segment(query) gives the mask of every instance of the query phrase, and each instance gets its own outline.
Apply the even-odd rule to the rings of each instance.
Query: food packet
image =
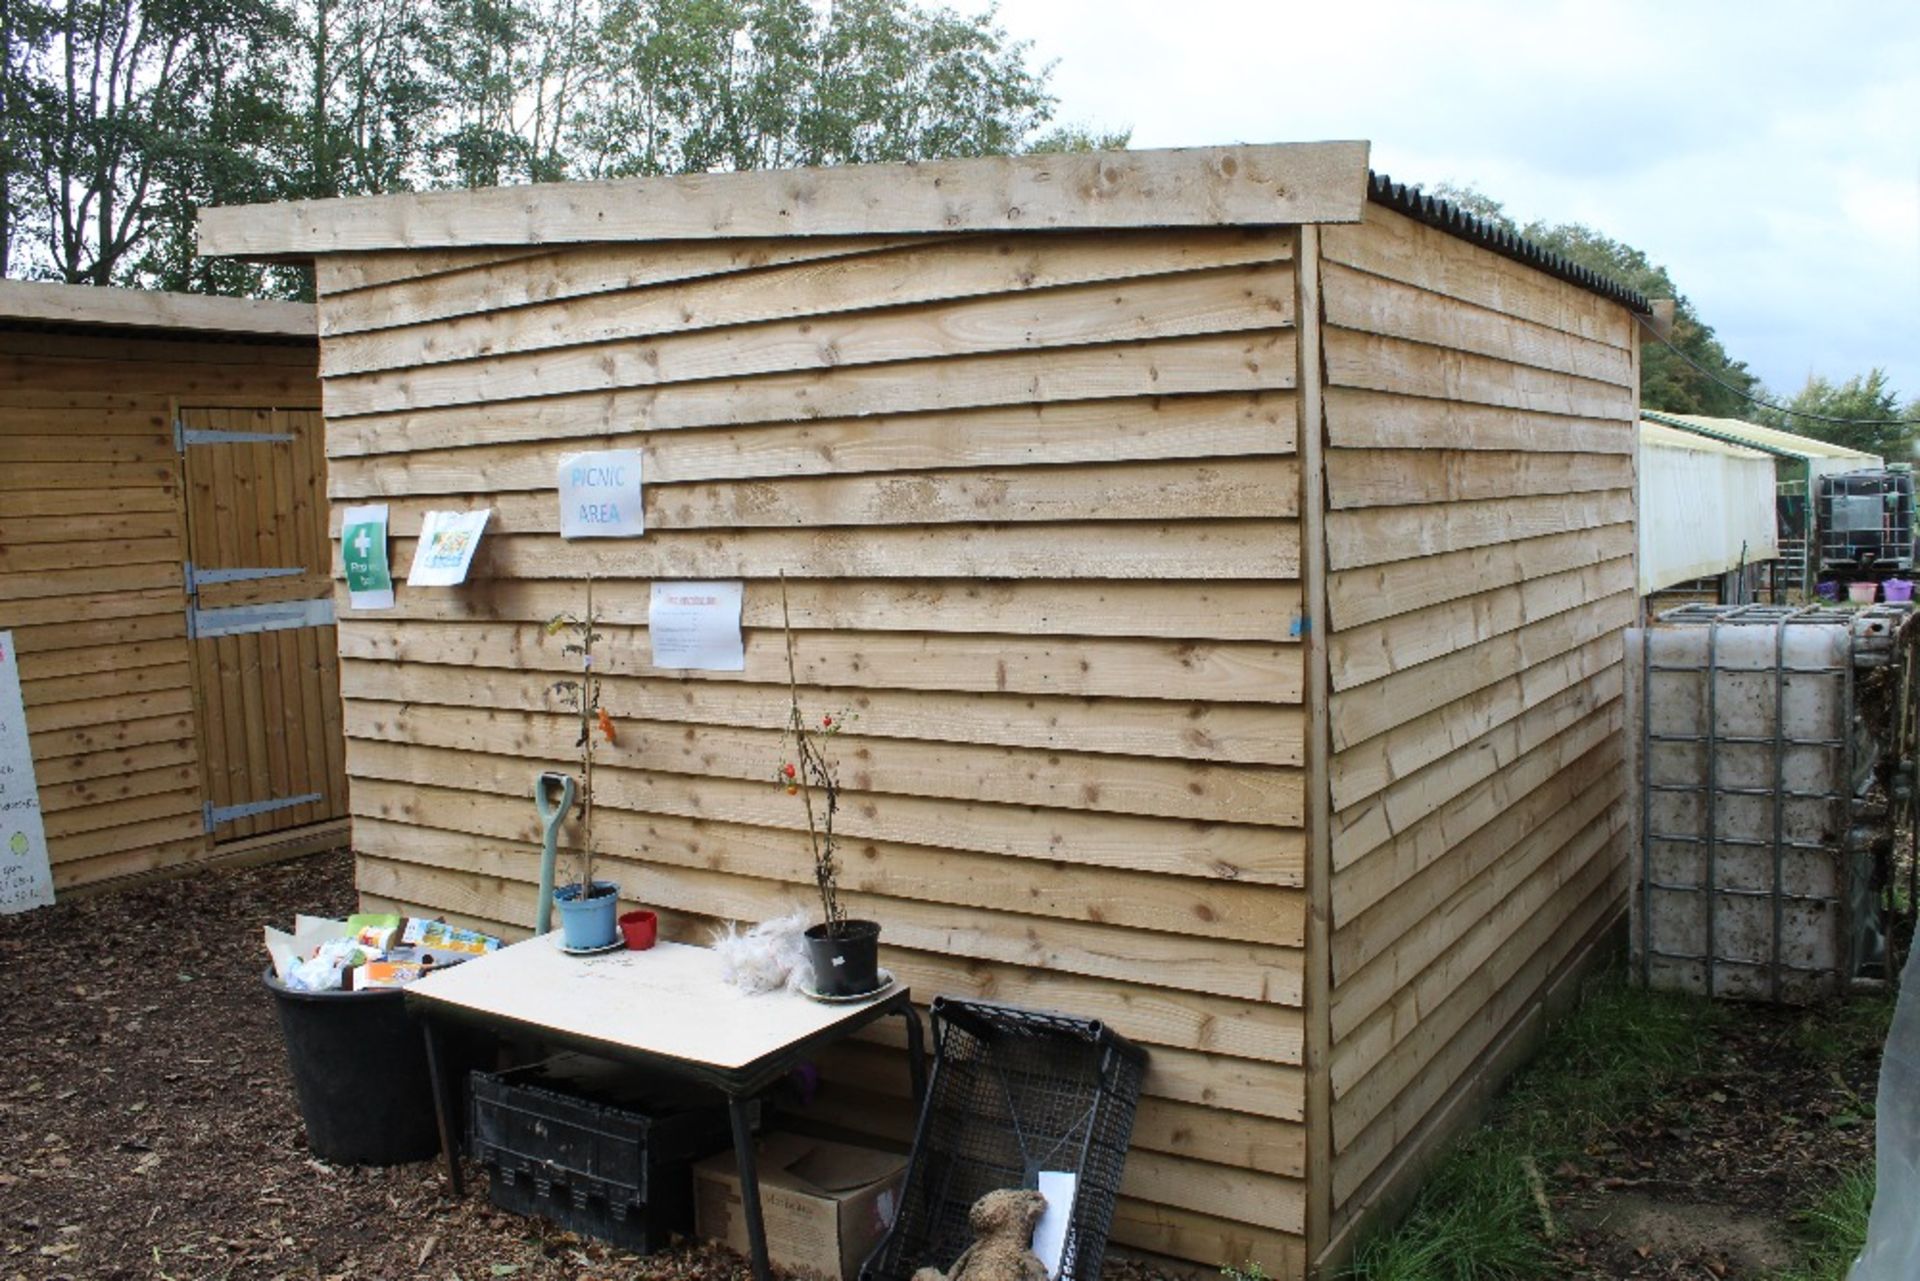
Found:
[[[401,945],[444,953],[458,953],[468,955],[480,955],[499,949],[500,939],[476,931],[452,926],[442,921],[413,918],[407,921],[400,939]]]
[[[393,945],[401,930],[402,918],[396,914],[356,914],[348,917],[346,923],[348,934],[370,952],[383,954]]]
[[[430,966],[416,961],[408,962],[373,960],[352,970],[352,985],[354,990],[367,990],[398,987],[413,982],[429,971]]]

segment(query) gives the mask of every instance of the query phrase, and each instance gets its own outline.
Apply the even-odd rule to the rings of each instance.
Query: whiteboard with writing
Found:
[[[38,794],[25,717],[17,659],[11,631],[0,631],[0,915],[53,904],[54,896]]]

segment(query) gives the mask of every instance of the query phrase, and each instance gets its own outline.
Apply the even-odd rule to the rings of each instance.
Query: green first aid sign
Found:
[[[342,532],[342,558],[352,609],[383,609],[392,607],[394,598],[387,543],[388,507],[384,504],[345,508],[343,513]]]

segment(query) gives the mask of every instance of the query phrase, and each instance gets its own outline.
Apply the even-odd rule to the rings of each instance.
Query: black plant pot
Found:
[[[880,926],[877,922],[865,920],[845,920],[831,937],[825,924],[814,925],[805,931],[808,954],[814,977],[814,989],[819,995],[834,997],[859,996],[878,988],[877,948]]]

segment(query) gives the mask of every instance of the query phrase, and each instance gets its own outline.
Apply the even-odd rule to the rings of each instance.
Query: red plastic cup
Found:
[[[628,950],[645,950],[651,948],[657,940],[658,920],[656,913],[649,910],[639,909],[622,914],[617,920]]]

